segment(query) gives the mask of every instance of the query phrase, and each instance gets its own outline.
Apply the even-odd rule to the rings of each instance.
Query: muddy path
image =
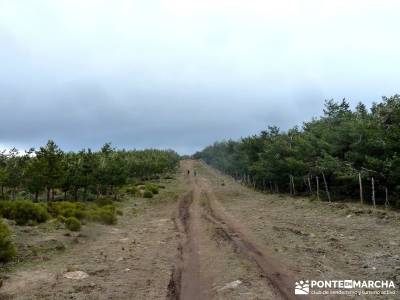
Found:
[[[242,299],[246,298],[269,299],[294,299],[293,290],[293,275],[280,263],[257,244],[244,227],[233,220],[226,212],[220,204],[206,178],[200,175],[196,176],[189,176],[185,179],[190,191],[181,200],[179,204],[178,215],[174,217],[182,238],[180,243],[176,265],[169,286],[169,299],[225,299],[235,298]],[[246,264],[245,274],[241,274],[241,279],[232,282],[246,282],[248,291],[254,289],[254,293],[235,293],[234,288],[227,285],[220,287],[216,283],[221,272],[236,276],[235,271],[227,268],[231,262],[226,257],[234,260],[236,265]],[[219,256],[224,258],[218,262],[226,265],[221,267],[214,265],[212,270],[201,266],[201,264],[207,265],[207,261],[212,260],[217,251]],[[183,164],[183,168],[193,171],[195,166],[193,161],[188,161]]]
[[[198,190],[192,190],[183,197],[179,204],[179,211],[178,216],[175,222],[179,224],[177,227],[182,237],[178,247],[178,255],[176,264],[172,274],[171,280],[169,286],[169,290],[168,299],[208,299],[208,289],[200,273],[199,247],[198,243],[199,229],[199,213],[197,197],[198,199]]]

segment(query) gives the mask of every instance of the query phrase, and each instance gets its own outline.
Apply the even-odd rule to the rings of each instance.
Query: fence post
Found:
[[[328,187],[325,175],[324,176],[324,172],[322,172],[324,182],[325,186],[326,193],[328,198],[328,201],[331,202],[331,198]]]
[[[360,195],[360,203],[363,204],[363,193],[362,182],[361,173],[360,171],[358,175],[359,179],[359,185],[360,193],[359,191]]]
[[[388,192],[388,188],[386,186],[385,189],[385,207],[388,208],[389,206]]]
[[[291,175],[291,179],[292,187],[293,195],[295,195],[296,194],[295,189],[294,181],[294,177],[295,176]]]
[[[375,184],[373,176],[371,179],[372,189],[372,200],[374,208],[376,208],[375,193]]]

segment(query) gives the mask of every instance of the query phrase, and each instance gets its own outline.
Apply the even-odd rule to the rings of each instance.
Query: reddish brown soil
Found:
[[[294,282],[293,275],[281,264],[267,253],[254,242],[243,226],[233,220],[225,211],[215,196],[206,179],[200,176],[196,177],[188,176],[186,180],[190,190],[182,199],[179,205],[179,214],[178,219],[180,224],[176,228],[183,228],[182,232],[184,235],[180,253],[174,273],[173,281],[170,285],[171,290],[170,299],[210,299],[218,296],[213,289],[207,283],[211,273],[207,269],[203,274],[200,265],[200,253],[213,251],[210,245],[221,239],[232,247],[237,254],[237,261],[245,259],[249,261],[252,268],[248,273],[259,274],[265,283],[265,289],[276,299],[294,299],[293,290]],[[194,170],[194,166],[192,160],[183,164],[184,169]],[[213,227],[218,236],[211,237],[205,227]],[[204,242],[199,245],[200,240]]]

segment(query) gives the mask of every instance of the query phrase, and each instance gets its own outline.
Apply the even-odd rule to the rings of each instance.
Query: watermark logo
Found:
[[[309,284],[309,280],[304,280],[306,281],[301,280],[301,281],[295,283],[295,294],[298,295],[308,295],[309,293],[309,289],[310,285]]]
[[[390,280],[301,280],[295,282],[295,295],[395,295],[397,291],[394,282]]]

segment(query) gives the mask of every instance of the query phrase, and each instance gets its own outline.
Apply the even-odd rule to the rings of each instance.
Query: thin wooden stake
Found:
[[[372,200],[374,208],[376,208],[375,193],[375,184],[373,176],[371,179],[372,189]]]
[[[308,179],[308,183],[309,187],[310,195],[312,195],[312,189],[310,176],[308,176],[307,179]]]
[[[388,208],[389,206],[388,192],[388,188],[386,186],[385,189],[385,207]]]
[[[360,198],[360,202],[362,205],[364,201],[363,200],[363,192],[362,183],[361,172],[359,172],[359,188],[360,192],[359,190]]]
[[[317,200],[319,201],[320,200],[319,191],[319,178],[320,177],[316,176],[316,182],[317,196]]]
[[[294,177],[295,176],[291,175],[292,186],[293,194],[294,196],[296,194],[294,182]]]
[[[325,175],[324,176],[324,172],[322,172],[324,182],[325,186],[326,193],[328,198],[328,201],[331,202],[331,198],[328,187]]]

